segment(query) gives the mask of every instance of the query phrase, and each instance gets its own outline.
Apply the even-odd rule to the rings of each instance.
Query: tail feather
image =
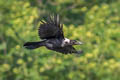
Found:
[[[38,47],[44,46],[44,42],[26,42],[23,46],[28,49],[33,49],[40,48]]]

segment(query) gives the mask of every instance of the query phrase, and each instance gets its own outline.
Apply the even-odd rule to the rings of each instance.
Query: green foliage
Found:
[[[1,0],[0,3],[0,80],[120,80],[119,73],[120,75],[120,27],[119,29],[120,23],[120,0],[64,0],[66,1],[60,0],[5,0]],[[66,55],[52,51],[46,49],[46,48],[42,47],[38,49],[34,50],[26,50],[23,46],[24,42],[31,41],[36,41],[40,40],[38,34],[37,30],[39,26],[39,21],[41,18],[50,13],[58,13],[60,14],[64,24],[64,32],[65,36],[69,38],[83,41],[84,45],[79,46],[75,46],[78,50],[80,49],[84,50],[84,54],[79,55],[71,54]]]

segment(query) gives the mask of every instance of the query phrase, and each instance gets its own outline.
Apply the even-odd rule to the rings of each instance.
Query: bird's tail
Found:
[[[42,41],[38,42],[26,42],[23,46],[28,49],[34,49],[38,48],[42,46],[44,46],[44,42]]]

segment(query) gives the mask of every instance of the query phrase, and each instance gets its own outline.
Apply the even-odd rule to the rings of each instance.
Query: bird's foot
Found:
[[[82,55],[79,55],[83,53],[83,50],[80,50],[76,52],[78,53],[75,54],[76,57],[80,57]]]
[[[83,53],[83,50],[79,50],[79,52],[78,50],[76,54],[80,54]]]

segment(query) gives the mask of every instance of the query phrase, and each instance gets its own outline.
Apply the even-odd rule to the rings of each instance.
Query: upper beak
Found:
[[[79,42],[81,41],[77,42],[77,45],[79,45],[83,44],[83,42]]]

